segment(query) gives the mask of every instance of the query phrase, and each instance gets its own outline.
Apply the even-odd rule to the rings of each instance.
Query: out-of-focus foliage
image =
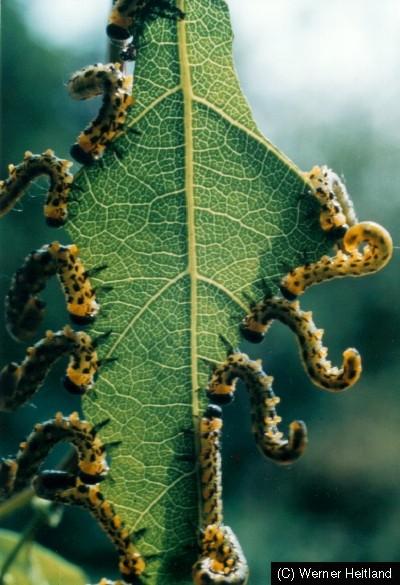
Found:
[[[68,585],[84,585],[87,581],[83,573],[73,565],[67,562],[62,558],[39,545],[31,543],[26,543],[21,549],[15,561],[12,565],[7,575],[7,583],[14,583],[18,585],[59,585],[59,583],[68,583]],[[19,541],[20,535],[11,531],[0,530],[0,565],[1,567],[7,555],[11,553]]]
[[[399,250],[386,270],[368,279],[349,279],[312,288],[302,299],[303,309],[312,308],[318,325],[324,326],[334,362],[345,347],[355,345],[363,356],[364,374],[357,386],[340,396],[331,396],[311,387],[300,366],[293,336],[276,323],[263,350],[267,371],[275,376],[277,392],[283,397],[284,419],[305,418],[310,432],[310,445],[304,458],[289,469],[276,468],[260,458],[250,435],[247,399],[243,392],[225,412],[224,455],[224,494],[226,519],[238,535],[252,568],[251,585],[265,582],[270,560],[398,560],[397,533],[400,520],[398,447],[398,384],[400,363]],[[316,163],[326,163],[344,175],[361,219],[376,220],[392,231],[395,245],[400,245],[398,234],[400,168],[395,134],[386,135],[353,109],[338,117],[325,115],[325,103],[316,104],[311,118],[300,115],[309,105],[287,95],[273,101],[247,84],[246,91],[267,136],[306,170]],[[92,113],[69,103],[63,86],[70,72],[88,63],[106,59],[93,48],[93,54],[71,54],[39,47],[26,32],[12,2],[3,3],[2,59],[3,95],[2,177],[8,162],[18,162],[25,149],[40,151],[50,146],[62,157]],[[115,553],[89,517],[80,510],[68,510],[60,528],[39,535],[39,541],[53,547],[74,562],[87,566],[93,580],[100,575],[115,575]],[[29,249],[58,238],[65,242],[67,237],[43,227],[40,196],[23,200],[24,213],[13,212],[1,222],[1,299],[16,268]],[[1,455],[13,452],[21,439],[29,432],[40,411],[43,420],[61,408],[65,413],[79,408],[79,401],[57,390],[61,366],[35,401],[38,409],[28,407],[14,415],[0,416]],[[63,325],[66,312],[56,286],[47,293],[51,304],[46,326],[53,328]],[[1,364],[21,357],[25,350],[6,337],[1,323]],[[240,50],[239,75],[244,78],[252,56],[243,45]],[[6,521],[8,526],[20,531],[30,514],[28,510]],[[266,51],[278,51],[265,38]],[[236,30],[236,44],[240,45],[240,30]],[[38,80],[34,73],[40,69],[43,73]],[[273,118],[274,134],[268,131]],[[291,363],[291,377],[287,372],[287,363]],[[253,356],[261,354],[249,347]]]

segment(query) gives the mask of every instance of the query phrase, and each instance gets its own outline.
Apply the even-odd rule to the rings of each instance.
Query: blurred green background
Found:
[[[225,410],[224,457],[224,497],[226,521],[238,535],[251,567],[250,585],[268,584],[269,561],[399,561],[400,485],[399,443],[400,309],[399,297],[400,151],[400,90],[397,41],[400,30],[400,11],[396,0],[387,0],[378,6],[374,0],[333,0],[328,4],[311,0],[251,1],[232,0],[236,63],[244,91],[264,134],[304,170],[325,162],[345,178],[360,219],[377,221],[390,230],[396,247],[391,264],[383,272],[365,279],[348,279],[312,288],[302,300],[303,309],[313,309],[315,322],[326,330],[326,341],[334,364],[340,362],[342,350],[355,345],[362,354],[365,373],[356,387],[337,397],[313,388],[301,368],[294,336],[276,323],[262,349],[266,370],[275,377],[275,390],[282,398],[281,413],[287,423],[297,417],[306,420],[311,441],[305,457],[291,468],[277,468],[260,457],[251,438],[246,394],[239,392],[234,404]],[[60,157],[67,157],[70,144],[99,108],[97,102],[75,103],[66,95],[65,84],[71,72],[89,63],[106,60],[106,40],[102,32],[109,1],[18,0],[2,3],[1,71],[2,92],[1,177],[5,177],[8,162],[18,163],[27,149],[38,153],[51,146]],[[66,234],[43,226],[42,205],[47,183],[38,181],[16,209],[0,221],[0,298],[4,298],[12,274],[30,250],[55,239],[68,242]],[[68,509],[58,529],[41,531],[37,540],[85,568],[92,581],[103,575],[116,576],[114,550],[89,516],[80,510]],[[52,416],[57,409],[67,413],[79,409],[79,399],[59,391],[60,365],[31,405],[14,414],[0,415],[1,455],[15,452],[18,444],[37,420]],[[44,293],[49,306],[44,327],[55,329],[65,323],[65,305],[55,282]],[[24,347],[7,338],[0,314],[1,364],[24,357]],[[21,530],[31,514],[27,509],[2,522],[3,527]],[[253,357],[260,357],[260,348],[245,347]],[[51,460],[57,461],[62,451],[56,449]]]

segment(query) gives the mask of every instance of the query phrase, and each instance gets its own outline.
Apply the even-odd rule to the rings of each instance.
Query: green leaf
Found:
[[[5,582],[8,585],[58,585],[61,583],[71,585],[83,585],[88,582],[82,571],[58,555],[39,545],[26,543],[20,551],[7,574]],[[6,558],[15,547],[21,538],[19,534],[6,530],[0,530],[0,567],[2,566]]]
[[[102,370],[94,391],[84,398],[85,417],[96,422],[112,417],[103,434],[106,440],[122,442],[112,453],[112,481],[105,482],[104,490],[132,530],[147,529],[138,545],[145,554],[159,555],[149,560],[147,584],[191,583],[191,565],[195,560],[199,503],[195,463],[181,458],[195,453],[198,417],[204,407],[209,364],[223,360],[227,350],[219,336],[223,335],[234,345],[239,344],[238,325],[247,310],[246,294],[261,299],[264,278],[274,290],[288,267],[319,257],[329,249],[318,223],[318,210],[298,169],[260,134],[240,89],[232,62],[232,35],[227,7],[222,0],[183,0],[177,3],[187,16],[182,22],[158,18],[147,30],[140,49],[135,74],[135,102],[128,125],[140,131],[139,135],[128,131],[116,143],[122,159],[110,148],[102,162],[82,171],[77,183],[85,190],[80,195],[75,218],[69,229],[88,267],[108,264],[97,282],[114,288],[98,293],[103,309],[92,332],[113,331],[107,343],[102,346],[102,356],[119,358]]]

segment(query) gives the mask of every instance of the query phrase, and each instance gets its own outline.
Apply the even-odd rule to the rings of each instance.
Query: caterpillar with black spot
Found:
[[[79,136],[76,143],[72,146],[70,151],[71,155],[77,162],[87,165],[92,163],[101,157],[109,144],[122,133],[128,110],[133,103],[132,92],[132,86],[133,80],[132,76],[122,73],[120,63],[103,64],[99,63],[84,68],[74,73],[68,82],[67,88],[71,97],[80,100],[88,99],[103,94],[103,102],[97,117],[91,123]]]
[[[66,418],[59,411],[54,418],[35,425],[33,430],[27,438],[21,444],[15,459],[5,459],[0,462],[0,493],[5,497],[18,492],[28,486],[41,465],[55,445],[61,442],[68,442],[73,445],[77,453],[77,461],[79,477],[84,483],[91,484],[97,483],[105,478],[109,468],[106,460],[105,447],[98,435],[98,431],[107,421],[97,425],[93,425],[85,420],[80,420],[78,413],[76,411]]]
[[[81,506],[87,509],[94,516],[115,546],[119,555],[119,570],[125,582],[131,584],[138,585],[142,583],[141,576],[145,569],[145,560],[131,540],[129,532],[109,500],[105,499],[98,484],[94,485],[87,485],[80,479],[71,474],[61,471],[46,471],[36,476],[33,482],[34,490],[39,497],[56,502]],[[106,579],[102,583],[109,583]]]
[[[305,423],[299,420],[291,422],[289,426],[289,437],[285,438],[283,433],[279,430],[278,425],[282,420],[278,415],[275,407],[281,400],[275,394],[272,386],[273,378],[267,375],[262,368],[261,360],[251,360],[248,355],[237,351],[231,351],[223,363],[214,368],[207,389],[207,394],[210,399],[219,403],[225,403],[232,400],[236,388],[237,380],[241,379],[245,384],[250,396],[252,423],[252,430],[259,449],[266,457],[280,464],[290,464],[299,458],[303,453],[307,444],[307,431]]]
[[[197,585],[215,584],[224,585],[243,585],[247,583],[249,573],[247,563],[240,545],[235,535],[230,527],[223,524],[222,500],[222,475],[220,445],[222,426],[221,409],[215,405],[210,405],[207,409],[200,421],[200,452],[199,456],[202,510],[202,529],[200,535],[200,555],[192,569],[193,582]]]
[[[338,176],[330,169],[326,166],[314,166],[310,172],[303,173],[303,175],[309,182],[313,188],[311,192],[321,204],[320,221],[321,228],[335,238],[341,238],[349,227],[346,215],[337,195],[339,180]],[[349,204],[348,209],[350,210],[350,198],[348,197]],[[352,203],[351,208],[354,211]]]
[[[5,366],[0,372],[0,411],[12,411],[28,401],[43,383],[51,367],[61,356],[71,355],[64,380],[64,386],[69,392],[77,394],[84,394],[93,387],[95,375],[100,365],[97,355],[95,342],[84,332],[77,332],[66,326],[63,330],[56,332],[48,331],[45,336],[33,346],[27,349],[27,355],[20,365],[14,362]]]
[[[346,223],[349,228],[359,222],[356,213],[353,202],[350,196],[344,183],[337,174],[330,169],[327,169],[327,171],[330,175],[330,179],[331,189],[338,203],[342,207],[342,212],[346,219]]]
[[[6,180],[0,182],[0,217],[6,215],[15,205],[22,196],[29,185],[34,179],[42,175],[47,175],[51,181],[44,208],[44,215],[48,226],[59,227],[65,224],[68,214],[67,206],[69,194],[73,181],[73,175],[69,172],[72,162],[56,157],[53,151],[49,149],[39,155],[26,150],[23,162],[18,165],[10,164],[8,168],[9,176]]]
[[[92,323],[99,311],[99,305],[96,300],[96,295],[83,264],[78,255],[79,251],[75,244],[63,246],[58,242],[54,242],[30,253],[25,259],[23,264],[13,277],[5,302],[6,326],[11,336],[17,340],[24,340],[30,338],[36,331],[43,317],[45,303],[36,296],[46,285],[48,279],[57,274],[63,287],[67,303],[67,310],[73,322],[82,325]]]
[[[341,247],[334,257],[324,256],[316,262],[303,265],[296,268],[283,277],[280,284],[280,290],[287,299],[293,300],[311,286],[327,280],[349,276],[356,277],[379,271],[389,262],[393,251],[393,244],[390,234],[379,224],[370,221],[358,223],[349,228],[344,235]]]
[[[144,24],[148,21],[153,19],[159,16],[173,18],[183,18],[183,14],[181,10],[173,5],[172,0],[116,0],[113,5],[109,18],[109,22],[106,31],[108,36],[112,39],[118,41],[128,40],[132,35],[136,36],[140,34]]]
[[[298,301],[291,302],[277,297],[272,297],[265,299],[252,307],[251,311],[244,319],[241,325],[241,332],[244,338],[250,342],[257,343],[262,341],[273,320],[277,319],[289,327],[296,335],[300,348],[300,354],[307,373],[313,383],[321,388],[335,392],[344,390],[354,385],[360,378],[362,371],[361,357],[356,349],[348,348],[343,353],[343,363],[340,368],[333,366],[327,358],[328,350],[323,346],[322,341],[324,330],[316,327],[312,318],[312,312],[301,311]]]

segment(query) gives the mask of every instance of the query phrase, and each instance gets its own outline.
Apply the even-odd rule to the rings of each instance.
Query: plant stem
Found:
[[[20,538],[16,544],[10,551],[6,557],[2,566],[0,574],[0,585],[5,585],[5,578],[8,571],[17,557],[23,546],[33,539],[35,533],[39,526],[43,520],[43,512],[37,512],[27,526],[23,532]]]
[[[0,519],[2,520],[7,517],[15,511],[20,509],[28,505],[31,501],[35,494],[34,493],[33,489],[29,487],[19,492],[15,495],[11,497],[6,501],[0,504]]]

